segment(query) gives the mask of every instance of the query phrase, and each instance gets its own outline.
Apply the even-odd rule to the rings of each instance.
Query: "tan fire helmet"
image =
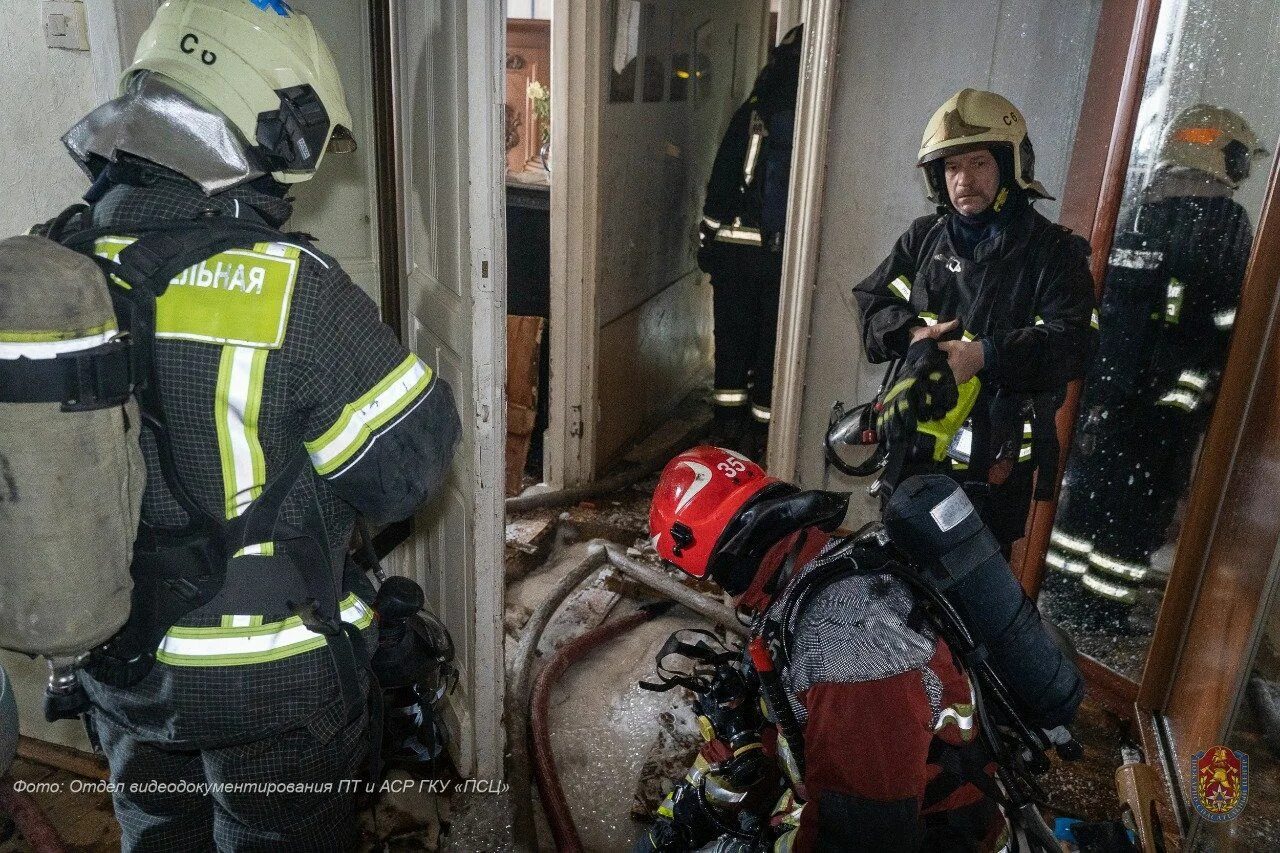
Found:
[[[1032,196],[1047,199],[1053,198],[1034,177],[1034,154],[1022,113],[1007,98],[995,93],[965,87],[937,109],[927,124],[920,147],[917,165],[923,167],[945,157],[995,145],[1008,145],[1012,152],[1014,176],[1020,186]],[[930,200],[941,205],[946,199],[946,189],[932,174],[934,170],[925,168],[924,172]]]
[[[144,71],[154,72],[183,95],[229,118],[250,145],[257,146],[275,179],[286,184],[307,180],[314,174],[326,151],[345,152],[355,149],[351,117],[334,57],[307,17],[282,0],[166,0],[141,38],[133,64],[121,75],[121,94],[126,92],[134,75]]]
[[[1253,158],[1268,153],[1260,144],[1256,134],[1243,117],[1230,109],[1206,104],[1196,104],[1181,110],[1166,129],[1157,160],[1157,169],[1195,169],[1234,189],[1248,176]]]

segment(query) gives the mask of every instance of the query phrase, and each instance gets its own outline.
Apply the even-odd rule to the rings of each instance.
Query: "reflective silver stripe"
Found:
[[[231,616],[226,627],[193,628],[178,626],[169,629],[158,648],[157,659],[172,666],[229,666],[264,663],[289,657],[324,646],[327,641],[324,635],[310,631],[297,616],[275,623],[252,625],[254,620]],[[354,595],[350,594],[341,603],[341,620],[364,630],[372,623],[373,611]]]
[[[932,326],[938,324],[938,318],[936,314],[928,312],[920,312],[919,317],[924,321],[927,326]]]
[[[111,328],[96,334],[82,337],[60,340],[30,341],[7,341],[0,338],[0,359],[9,360],[24,358],[35,360],[46,360],[55,358],[61,354],[83,351],[107,344],[120,334],[113,323]]]
[[[752,404],[751,409],[751,414],[756,421],[763,423],[769,423],[771,419],[771,409],[760,406],[756,404]]]
[[[1091,574],[1085,574],[1081,579],[1084,586],[1094,592],[1104,597],[1126,604],[1136,603],[1137,596],[1135,591],[1120,585],[1109,583]]]
[[[1018,460],[1020,462],[1024,462],[1030,460],[1032,456],[1032,448],[1029,446],[1025,446],[1020,449]]]
[[[1093,544],[1087,540],[1071,536],[1056,529],[1053,529],[1050,540],[1052,544],[1072,552],[1083,555],[1089,554],[1093,549]]]
[[[714,230],[718,230],[722,225],[721,221],[712,218],[712,217],[704,215],[702,221],[709,227]]]
[[[1109,265],[1119,267],[1133,269],[1155,269],[1164,261],[1164,253],[1157,251],[1117,248],[1112,250],[1109,259]]]
[[[1087,570],[1087,563],[1081,560],[1071,558],[1058,551],[1050,550],[1046,555],[1045,561],[1051,568],[1076,577],[1083,576]]]
[[[1199,405],[1199,396],[1189,391],[1181,390],[1175,390],[1166,394],[1158,400],[1157,405],[1167,405],[1182,409],[1188,412],[1194,411]]]
[[[887,285],[896,295],[905,300],[909,300],[911,283],[904,275],[900,275]]]
[[[1195,371],[1186,370],[1181,373],[1178,379],[1178,384],[1191,389],[1195,391],[1202,392],[1208,388],[1210,380],[1209,376]]]
[[[1044,325],[1045,322],[1042,316],[1037,315],[1034,321],[1034,325],[1037,326]]]
[[[1213,316],[1213,320],[1216,327],[1220,330],[1232,329],[1236,316],[1236,309],[1232,308],[1216,312]]]
[[[744,165],[744,184],[748,186],[752,183],[764,134],[759,131],[754,131],[750,138],[749,146]]]
[[[972,731],[975,726],[975,719],[972,709],[966,714],[962,713],[957,706],[953,705],[942,710],[934,727],[934,732],[940,732],[947,724],[952,723],[959,727],[962,733]]]
[[[1024,422],[1023,435],[1024,438],[1028,438],[1032,437],[1033,433],[1033,428],[1031,422]]]
[[[762,245],[762,238],[758,229],[736,225],[731,227],[723,228],[717,232],[715,239],[720,242],[750,245]]]
[[[712,392],[712,400],[716,405],[727,406],[731,406],[742,405],[748,402],[749,396],[747,390],[717,390]]]
[[[1100,569],[1116,576],[1135,581],[1142,581],[1149,572],[1150,567],[1139,563],[1117,559],[1095,551],[1089,555],[1088,561],[1090,566]]]
[[[1092,329],[1096,330],[1100,330],[1100,316],[1097,309],[1092,309],[1090,324]]]

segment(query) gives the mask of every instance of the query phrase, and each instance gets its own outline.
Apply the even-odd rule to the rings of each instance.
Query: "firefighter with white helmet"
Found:
[[[995,93],[965,88],[946,101],[929,120],[916,159],[937,212],[917,219],[899,239],[888,258],[853,291],[861,312],[863,345],[872,364],[901,358],[920,373],[915,384],[920,400],[948,397],[949,389],[978,375],[982,389],[970,419],[941,463],[928,463],[961,481],[998,539],[1007,547],[1022,535],[1037,470],[1036,498],[1052,496],[1058,453],[1052,419],[1069,381],[1084,375],[1094,343],[1096,324],[1087,242],[1036,212],[1032,203],[1051,196],[1035,176],[1034,152],[1023,115],[1010,101]],[[899,408],[916,398],[914,391],[899,403]]]
[[[289,186],[313,177],[327,155],[355,149],[352,121],[334,59],[308,18],[281,0],[170,0],[161,6],[121,79],[120,96],[91,112],[63,140],[93,182],[82,206],[39,230],[69,247],[110,260],[115,287],[154,287],[149,381],[139,387],[147,479],[133,564],[133,608],[123,631],[87,659],[82,676],[83,702],[61,695],[53,711],[66,717],[84,711],[110,763],[124,850],[350,850],[355,846],[354,792],[340,781],[358,778],[377,745],[369,743],[369,663],[377,638],[370,585],[346,554],[358,516],[383,524],[409,517],[442,488],[461,428],[451,389],[380,321],[376,306],[308,236],[281,231],[292,210]]]
[[[1207,424],[1218,382],[1225,362],[1254,233],[1247,212],[1233,197],[1258,156],[1266,153],[1247,121],[1232,109],[1197,103],[1181,110],[1165,128],[1152,177],[1141,193],[1132,226],[1118,233],[1110,255],[1101,308],[1102,324],[1099,358],[1086,384],[1075,441],[1064,480],[1064,495],[1045,561],[1053,571],[1049,582],[1068,592],[1079,582],[1091,595],[1088,611],[1127,628],[1149,630],[1151,626],[1129,619],[1143,589],[1159,590],[1165,577],[1152,569],[1151,557],[1166,541],[1178,502],[1190,481],[1195,448]]]

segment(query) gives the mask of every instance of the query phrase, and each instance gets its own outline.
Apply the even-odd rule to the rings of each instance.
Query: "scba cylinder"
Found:
[[[92,260],[41,237],[23,236],[0,241],[0,363],[5,379],[0,388],[0,648],[36,655],[73,658],[103,643],[117,632],[129,615],[132,584],[129,567],[138,525],[145,470],[139,440],[141,421],[133,399],[116,405],[68,411],[68,402],[45,401],[43,393],[73,369],[71,355],[90,353],[119,335],[105,276]]]
[[[986,648],[989,662],[1029,721],[1048,730],[1072,722],[1084,694],[1084,682],[1071,654],[1057,641],[1039,612],[1015,578],[994,537],[959,484],[943,475],[922,475],[909,478],[895,490],[885,509],[884,524],[892,539],[921,568],[923,579],[940,591],[958,613],[976,642]]]

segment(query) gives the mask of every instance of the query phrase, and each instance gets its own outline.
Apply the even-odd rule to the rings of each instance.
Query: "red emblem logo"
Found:
[[[1231,821],[1240,814],[1246,804],[1248,795],[1248,755],[1219,745],[1194,755],[1191,761],[1191,799],[1196,810],[1205,818],[1214,822]]]

